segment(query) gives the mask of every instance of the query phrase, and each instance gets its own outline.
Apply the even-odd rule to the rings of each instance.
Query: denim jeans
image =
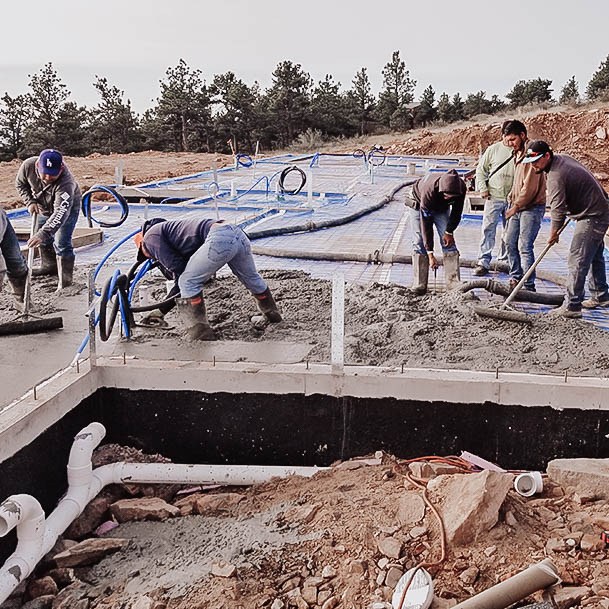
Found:
[[[218,269],[227,264],[235,275],[252,294],[261,294],[267,289],[267,285],[256,269],[252,254],[250,241],[241,228],[227,223],[217,223],[212,226],[204,243],[190,258],[183,273],[179,276],[178,283],[182,298],[190,298],[200,293],[205,282],[209,280]]]
[[[27,265],[21,252],[19,242],[13,227],[5,211],[0,209],[0,251],[1,255],[4,260],[9,278],[19,278],[27,274]],[[0,260],[0,267],[2,265]]]
[[[56,231],[54,238],[54,248],[57,256],[64,257],[70,257],[74,255],[72,240],[72,236],[77,223],[80,210],[79,205],[74,205],[68,217],[62,226]],[[44,225],[48,218],[48,216],[38,215],[38,230]],[[42,244],[49,246],[52,242],[47,242]]]
[[[477,263],[487,269],[491,266],[492,252],[496,242],[496,232],[500,221],[504,231],[506,226],[505,213],[507,206],[507,201],[496,199],[488,199],[485,203],[484,208],[482,226],[482,237],[480,245],[480,253]],[[502,238],[498,256],[498,260],[505,260],[506,252],[505,239]]]
[[[545,205],[536,205],[531,208],[517,213],[508,220],[506,232],[506,241],[510,278],[519,282],[535,260],[534,249],[534,244],[540,229],[545,210]],[[536,275],[534,271],[525,283],[525,288],[534,288]]]
[[[413,249],[414,253],[426,255],[427,253],[423,243],[421,228],[420,211],[415,209],[409,208],[410,220],[413,232]],[[456,245],[446,248],[442,242],[442,238],[446,230],[448,223],[450,214],[450,210],[443,212],[433,212],[433,223],[436,229],[442,249],[443,253],[458,251]]]
[[[589,287],[592,296],[604,300],[609,297],[604,256],[604,237],[609,227],[609,217],[595,218],[582,219],[577,221],[570,247],[568,263],[567,305],[570,310],[580,310],[582,301],[584,297],[585,278],[590,270]]]

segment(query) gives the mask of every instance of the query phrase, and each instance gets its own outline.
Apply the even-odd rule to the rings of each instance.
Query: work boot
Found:
[[[483,276],[488,274],[489,273],[489,269],[488,269],[484,266],[480,264],[477,264],[474,269],[473,271],[473,275],[478,276]]]
[[[417,295],[422,295],[427,292],[429,269],[429,257],[425,254],[413,253],[412,259],[413,269],[413,283],[411,289]]]
[[[282,322],[282,318],[269,288],[268,287],[263,293],[254,295],[258,308],[265,316],[269,322],[274,323]]]
[[[592,297],[587,299],[582,302],[582,307],[587,308],[585,309],[605,308],[609,307],[609,298],[607,297],[604,299],[600,299],[596,297]]]
[[[207,317],[204,303],[202,293],[189,298],[176,298],[177,310],[180,321],[185,326],[187,335],[190,340],[195,340],[210,341],[216,339],[214,332],[209,323]]]
[[[57,275],[58,271],[57,264],[57,257],[54,249],[53,244],[44,244],[39,247],[41,262],[40,267],[32,267],[32,276],[36,277],[38,276]]]
[[[574,319],[578,319],[582,318],[582,313],[581,309],[574,309],[565,304],[564,304],[559,307],[551,310],[546,314],[551,317],[560,317]]]
[[[27,273],[20,277],[9,277],[9,282],[12,288],[13,294],[15,301],[15,306],[17,310],[22,311],[24,310],[25,289],[27,281]]]
[[[458,289],[461,285],[459,260],[460,258],[459,251],[447,252],[443,254],[443,262],[445,273],[446,290]]]
[[[59,280],[58,285],[58,290],[71,286],[73,282],[73,275],[75,260],[75,255],[70,256],[58,256],[56,257],[58,268],[58,276]]]

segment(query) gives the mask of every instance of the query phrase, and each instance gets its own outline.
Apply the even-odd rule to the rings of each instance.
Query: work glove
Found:
[[[142,318],[139,324],[146,327],[161,328],[166,328],[170,325],[164,320],[164,315],[159,309],[155,309]]]
[[[36,203],[30,203],[27,208],[28,212],[32,215],[36,214],[40,214],[40,210],[38,204]]]

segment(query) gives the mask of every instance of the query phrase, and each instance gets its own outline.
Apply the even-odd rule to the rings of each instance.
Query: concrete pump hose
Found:
[[[511,294],[511,289],[507,284],[488,278],[474,280],[464,284],[458,289],[464,293],[473,289],[482,288],[491,293],[507,297]],[[561,294],[556,294],[533,292],[526,290],[520,290],[514,299],[523,302],[529,302],[557,306],[563,303],[565,297]]]
[[[537,591],[559,583],[561,581],[555,566],[549,558],[528,567],[523,571],[508,579],[453,607],[453,609],[504,609]]]

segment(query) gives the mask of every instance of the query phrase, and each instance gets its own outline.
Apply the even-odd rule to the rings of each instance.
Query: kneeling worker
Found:
[[[271,323],[279,323],[282,319],[270,290],[256,269],[251,250],[249,239],[242,229],[222,220],[200,219],[166,220],[155,218],[144,223],[142,231],[133,238],[139,250],[140,259],[149,258],[158,262],[164,275],[177,280],[180,296],[176,301],[179,317],[186,327],[189,338],[196,340],[215,340],[215,335],[208,321],[202,291],[203,285],[226,263],[234,274],[255,298],[259,309]]]

